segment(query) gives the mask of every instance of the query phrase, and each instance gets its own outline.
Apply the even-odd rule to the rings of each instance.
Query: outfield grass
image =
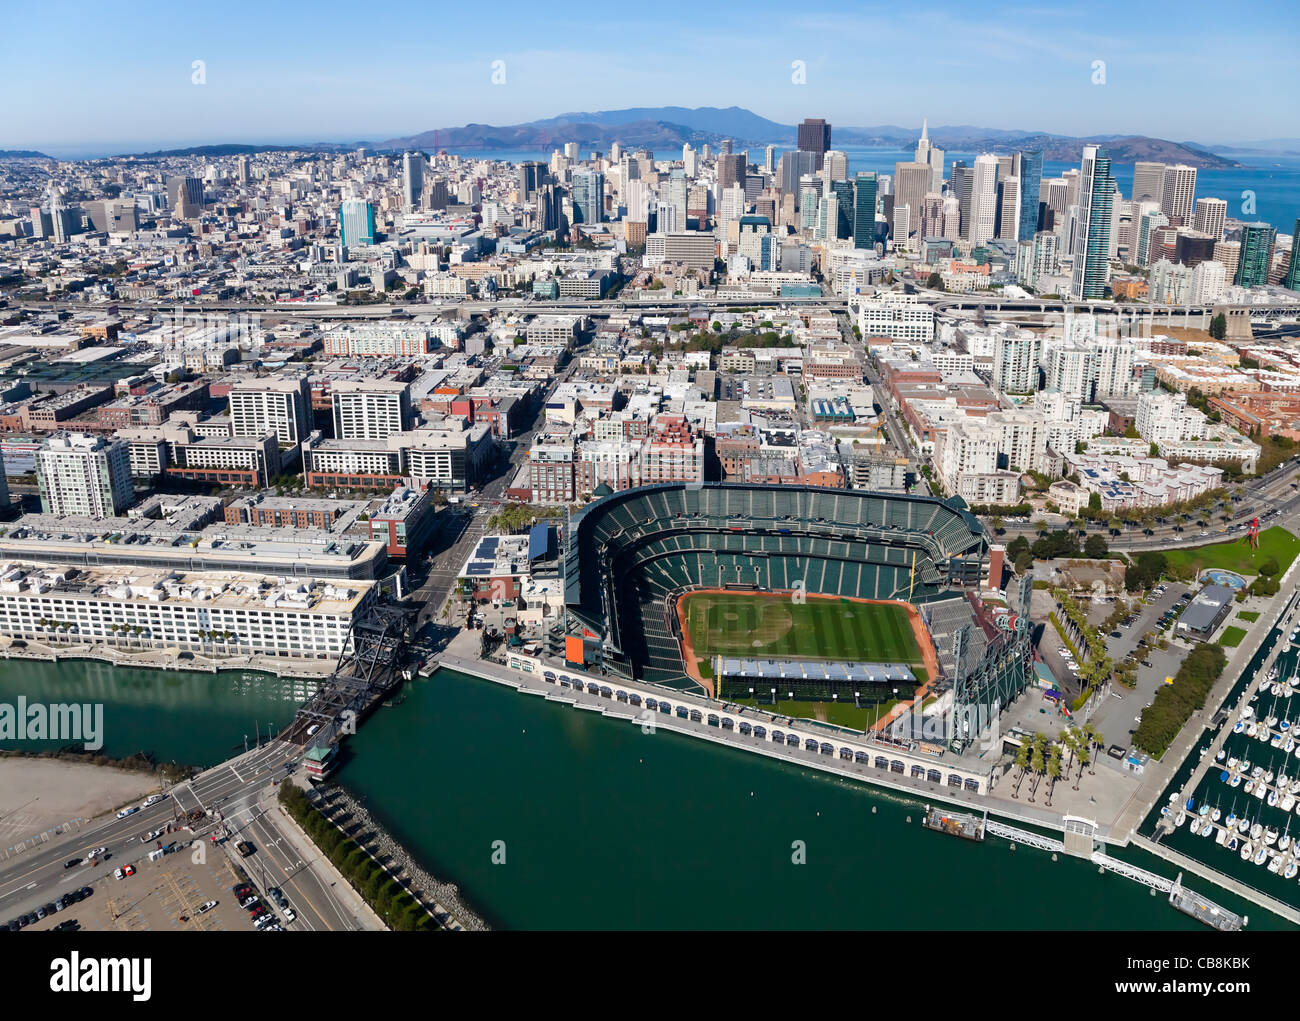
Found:
[[[1235,626],[1230,626],[1224,630],[1217,643],[1226,648],[1234,648],[1239,645],[1246,635],[1246,630]]]
[[[1274,526],[1260,532],[1258,549],[1252,550],[1242,538],[1188,549],[1162,550],[1169,566],[1184,565],[1198,571],[1209,568],[1219,568],[1245,575],[1257,575],[1259,566],[1275,558],[1279,566],[1279,577],[1300,552],[1300,539],[1280,526]]]
[[[778,700],[775,706],[769,700],[727,699],[739,705],[752,706],[779,715],[788,716],[796,720],[814,720],[864,732],[880,718],[884,718],[898,702],[892,699],[878,704],[869,704],[859,709],[848,703],[817,702]]]
[[[1241,611],[1236,614],[1236,618],[1249,622],[1256,622],[1261,614],[1256,611]]]
[[[791,597],[741,593],[701,593],[686,596],[683,609],[695,655],[704,660],[717,655],[740,657],[839,660],[860,662],[922,664],[923,660],[906,610],[901,605],[860,603],[843,600],[812,598],[796,604]]]

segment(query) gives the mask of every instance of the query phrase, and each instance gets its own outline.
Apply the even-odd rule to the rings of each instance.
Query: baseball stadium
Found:
[[[995,571],[995,588],[1001,590],[1001,555],[992,558],[983,529],[961,500],[799,486],[707,483],[653,485],[611,494],[574,513],[565,529],[563,555],[564,617],[553,636],[553,653],[601,673],[703,692],[725,700],[790,699],[811,704],[834,701],[848,706],[901,695],[906,699],[953,690],[956,703],[1004,706],[1024,688],[1029,673],[1028,586],[1013,578],[1004,597],[991,601],[973,596]]]

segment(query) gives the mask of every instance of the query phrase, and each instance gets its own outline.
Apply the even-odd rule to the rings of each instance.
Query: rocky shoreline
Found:
[[[465,904],[456,885],[439,881],[427,872],[351,794],[336,785],[328,784],[317,788],[316,806],[409,887],[413,894],[436,911],[446,912],[467,931],[490,931],[490,926]]]

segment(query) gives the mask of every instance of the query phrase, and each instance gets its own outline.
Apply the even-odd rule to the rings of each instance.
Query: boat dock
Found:
[[[978,841],[984,841],[986,819],[981,819],[974,816],[933,807],[927,806],[927,811],[922,821],[922,825],[927,828],[966,839]]]
[[[1174,908],[1212,928],[1224,931],[1238,931],[1248,924],[1248,916],[1240,916],[1233,912],[1219,906],[1182,886],[1182,873],[1180,872],[1169,891],[1169,902]]]

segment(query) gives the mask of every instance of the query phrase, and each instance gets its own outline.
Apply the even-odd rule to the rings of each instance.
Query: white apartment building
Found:
[[[274,432],[281,446],[289,446],[302,442],[310,432],[311,406],[309,382],[305,376],[297,379],[277,378],[258,379],[239,383],[230,389],[229,400],[233,436],[259,437],[268,432]]]
[[[349,646],[352,621],[373,602],[378,588],[372,581],[325,582],[313,579],[285,579],[220,572],[159,571],[124,567],[77,568],[8,562],[0,566],[0,635],[38,642],[69,641],[125,647],[177,648],[186,651],[214,651],[333,660]]]
[[[567,346],[573,342],[579,330],[579,317],[573,316],[544,315],[535,317],[526,327],[525,336],[528,344],[559,344]]]
[[[1143,439],[1159,445],[1163,454],[1165,444],[1188,439],[1201,439],[1206,435],[1207,421],[1206,415],[1197,409],[1189,406],[1185,393],[1172,394],[1157,390],[1139,396],[1136,418],[1136,428]]]
[[[390,380],[348,380],[332,382],[330,386],[335,437],[341,439],[385,439],[408,428],[411,418],[409,387],[407,383]]]
[[[130,453],[127,443],[84,434],[72,433],[53,436],[47,439],[36,453],[36,473],[43,511],[52,514],[100,518],[112,517],[130,505],[133,499]]]
[[[917,296],[892,293],[881,293],[856,299],[858,307],[858,325],[863,338],[884,337],[914,343],[929,344],[934,338],[934,311],[931,305],[920,302]]]
[[[993,345],[993,385],[1003,392],[1020,394],[1036,392],[1038,388],[1042,341],[1041,336],[1026,329],[1013,333],[1000,332],[995,335]]]

